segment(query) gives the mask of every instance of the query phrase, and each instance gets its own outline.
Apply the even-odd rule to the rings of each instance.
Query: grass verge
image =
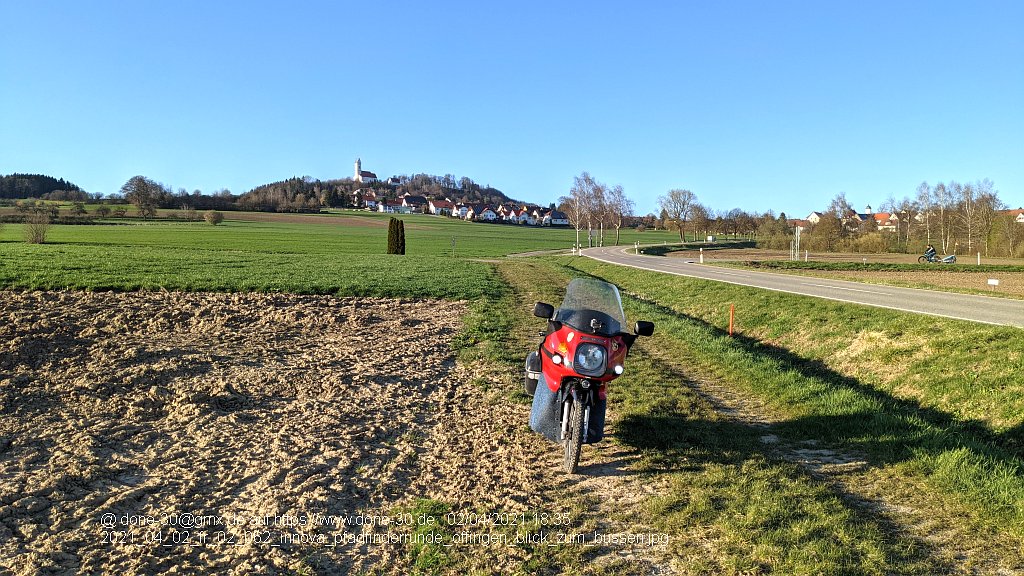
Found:
[[[582,259],[562,260],[581,273],[596,275],[618,284],[630,294],[628,313],[656,321],[659,333],[651,343],[696,374],[720,381],[764,400],[784,417],[774,430],[790,439],[816,439],[866,455],[873,470],[923,487],[925,505],[944,508],[963,531],[1011,541],[1017,549],[1024,540],[1024,462],[1021,458],[1023,409],[1020,385],[1024,347],[1019,330],[892,312],[691,279],[625,269]],[[729,303],[738,306],[741,334],[732,338],[725,332]]]

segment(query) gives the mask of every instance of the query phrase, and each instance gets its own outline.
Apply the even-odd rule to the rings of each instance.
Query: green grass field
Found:
[[[472,298],[494,289],[494,281],[488,267],[472,259],[499,257],[511,253],[569,248],[575,239],[575,230],[470,223],[427,215],[406,215],[407,256],[386,256],[387,215],[355,212],[339,214],[307,215],[248,214],[252,217],[277,219],[269,222],[228,220],[216,227],[200,222],[123,220],[116,223],[84,226],[53,225],[43,246],[23,243],[23,225],[7,224],[0,231],[0,288],[37,289],[135,290],[140,289],[239,291],[279,291],[332,294]],[[621,242],[671,240],[670,233],[623,231]],[[231,213],[234,218],[246,217],[246,213]]]

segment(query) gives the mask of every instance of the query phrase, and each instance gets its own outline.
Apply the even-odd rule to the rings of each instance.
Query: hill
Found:
[[[21,199],[36,198],[56,200],[88,201],[88,195],[78,186],[61,178],[55,178],[47,175],[14,173],[14,174],[0,176],[0,199]]]
[[[481,186],[468,177],[456,178],[451,175],[439,176],[423,174],[393,176],[387,180],[368,183],[355,181],[351,178],[320,180],[308,176],[300,178],[296,177],[255,187],[238,198],[237,206],[244,210],[286,212],[302,212],[317,211],[322,207],[345,207],[353,205],[353,193],[357,190],[373,189],[379,198],[392,201],[404,193],[434,199],[450,198],[454,201],[469,204],[495,204],[518,201],[511,199],[499,190],[487,185]]]

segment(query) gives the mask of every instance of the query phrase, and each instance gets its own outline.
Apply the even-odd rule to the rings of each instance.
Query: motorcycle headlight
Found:
[[[576,365],[580,373],[591,375],[600,375],[604,373],[606,357],[606,351],[601,345],[589,344],[581,344],[576,351]]]

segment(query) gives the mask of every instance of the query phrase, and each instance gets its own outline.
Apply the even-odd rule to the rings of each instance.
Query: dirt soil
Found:
[[[465,305],[451,302],[247,294],[0,292],[0,573],[27,574],[125,573],[338,574],[387,567],[384,572],[401,573],[408,545],[360,541],[356,537],[407,531],[406,527],[368,523],[402,520],[396,515],[421,496],[490,511],[524,511],[549,505],[536,489],[542,474],[523,461],[555,461],[558,453],[535,436],[524,433],[528,405],[509,410],[483,400],[456,362],[450,345],[459,328]],[[522,549],[507,548],[489,568],[523,559]],[[531,441],[508,438],[510,429]]]

